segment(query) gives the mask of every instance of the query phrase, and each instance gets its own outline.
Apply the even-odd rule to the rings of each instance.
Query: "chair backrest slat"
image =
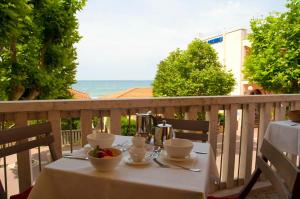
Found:
[[[263,156],[267,158],[276,169],[276,171],[279,175],[282,179],[283,178],[287,187],[290,192],[293,190],[297,175],[299,171],[295,165],[289,161],[285,155],[272,145],[269,141],[265,140],[264,140],[261,148],[261,152]]]
[[[163,120],[166,120],[167,123],[172,124],[172,127],[175,129],[187,130],[192,131],[199,131],[208,132],[209,128],[209,123],[208,121],[190,120],[173,119],[165,118],[159,118],[157,119],[158,123],[162,123]]]
[[[191,133],[179,132],[175,132],[176,138],[180,138],[192,140],[200,140],[207,141],[208,139],[208,134]]]
[[[34,148],[41,146],[48,146],[50,151],[51,156],[53,160],[56,160],[58,156],[55,152],[54,144],[54,138],[51,134],[52,130],[50,121],[46,123],[29,126],[15,128],[4,130],[0,132],[0,145],[3,145],[0,149],[0,158],[15,154]],[[0,199],[7,199],[7,185],[5,187],[5,191],[2,185],[0,180]],[[5,179],[8,177],[4,174]],[[6,180],[4,184],[6,185]]]
[[[161,124],[164,119],[167,123],[172,125],[173,129],[177,130],[194,131],[196,132],[181,132],[175,131],[175,136],[176,138],[180,138],[193,140],[197,141],[196,140],[205,142],[208,140],[208,136],[207,133],[209,129],[209,123],[208,121],[190,120],[172,119],[168,118],[157,118],[157,122]],[[203,133],[199,133],[195,131],[200,131]]]
[[[53,144],[54,139],[52,135],[51,135],[44,137],[33,140],[20,143],[17,144],[0,150],[0,158],[14,154],[30,149],[41,146],[46,146],[51,144],[52,142]]]
[[[265,176],[272,184],[278,194],[280,199],[300,199],[300,170],[280,151],[272,144],[268,140],[264,139],[260,150],[261,154],[257,156],[256,161],[256,168],[254,172],[249,180],[239,194],[239,198],[245,199],[248,194],[259,177],[262,172]]]
[[[280,197],[278,198],[283,199],[289,199],[289,192],[283,183],[281,182],[282,180],[277,173],[273,171],[271,167],[260,157],[258,156],[256,160],[256,163],[259,168],[262,172],[272,184],[274,187],[276,191],[279,195]]]
[[[4,131],[0,133],[0,145],[18,141],[29,138],[34,137],[39,135],[48,134],[52,131],[51,129],[51,125],[48,121],[48,123],[41,124],[23,127],[17,128],[12,128]]]

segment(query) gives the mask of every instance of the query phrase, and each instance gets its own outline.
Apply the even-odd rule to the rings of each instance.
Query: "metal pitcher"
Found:
[[[146,112],[148,113],[136,113],[136,125],[137,133],[143,137],[147,138],[146,139],[146,143],[150,143],[152,138],[152,136],[154,133],[156,123],[156,119],[155,118],[152,114],[151,111]]]
[[[163,146],[164,141],[168,139],[170,139],[174,137],[174,133],[173,130],[172,125],[166,123],[166,120],[161,121],[163,122],[162,124],[158,124],[156,128],[155,127],[154,144],[157,146]]]

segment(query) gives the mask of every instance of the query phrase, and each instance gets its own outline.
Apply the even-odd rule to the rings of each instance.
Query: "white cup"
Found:
[[[129,151],[130,156],[133,161],[136,162],[140,162],[144,159],[146,151],[144,148],[142,148],[132,147]]]
[[[136,136],[132,138],[132,145],[136,147],[143,148],[144,148],[146,139],[144,137],[138,136]]]

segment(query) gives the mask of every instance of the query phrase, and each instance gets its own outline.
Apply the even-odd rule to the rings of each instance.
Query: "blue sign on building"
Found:
[[[219,37],[212,39],[208,40],[209,45],[210,44],[213,44],[218,43],[223,41],[223,36],[220,37]]]

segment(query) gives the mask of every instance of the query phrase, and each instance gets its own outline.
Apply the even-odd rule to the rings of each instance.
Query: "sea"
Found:
[[[97,98],[106,95],[124,90],[131,88],[138,87],[151,87],[152,81],[153,80],[79,80],[74,85],[73,83],[72,88],[79,91],[87,93],[93,98]]]

